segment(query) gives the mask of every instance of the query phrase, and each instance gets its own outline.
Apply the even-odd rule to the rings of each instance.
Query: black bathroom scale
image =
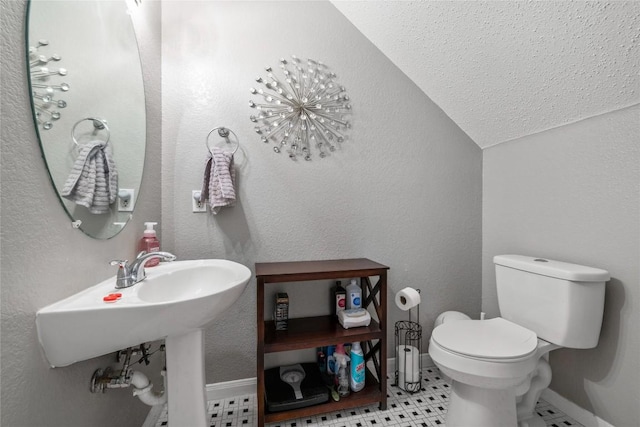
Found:
[[[284,411],[306,407],[327,402],[329,399],[329,390],[325,385],[322,376],[316,363],[303,363],[299,364],[272,368],[265,371],[265,391],[266,409],[270,412],[275,412]]]

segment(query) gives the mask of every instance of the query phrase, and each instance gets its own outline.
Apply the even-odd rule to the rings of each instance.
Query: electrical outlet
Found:
[[[123,212],[133,212],[134,208],[134,199],[135,189],[118,189],[118,211]]]
[[[200,202],[200,200],[201,190],[192,190],[192,211],[195,213],[206,212],[207,210],[206,201],[204,202]]]

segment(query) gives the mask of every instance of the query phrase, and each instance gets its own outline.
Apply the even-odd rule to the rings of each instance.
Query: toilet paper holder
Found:
[[[419,322],[419,303],[415,307],[408,310],[409,316],[409,320],[399,321],[395,323],[395,382],[393,385],[398,387],[411,394],[421,391],[422,367],[422,328]],[[412,320],[412,312],[416,312],[415,321]]]

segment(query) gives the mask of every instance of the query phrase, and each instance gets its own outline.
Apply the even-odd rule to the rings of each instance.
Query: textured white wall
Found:
[[[640,1],[595,1],[591,2],[543,1],[350,1],[333,0],[334,4],[386,55],[404,72],[482,148],[627,106],[640,102]]]
[[[25,31],[26,1],[1,0],[1,20],[0,31],[2,51],[1,80],[2,93],[1,152],[1,366],[1,425],[6,426],[141,426],[149,408],[131,396],[130,390],[113,390],[105,394],[89,394],[88,387],[93,372],[114,362],[112,356],[93,359],[64,368],[50,369],[40,351],[35,325],[35,313],[38,309],[90,286],[114,274],[108,263],[113,258],[132,257],[145,220],[160,220],[160,121],[159,44],[160,4],[155,2],[144,2],[144,13],[135,24],[144,36],[140,39],[146,83],[148,139],[143,183],[134,218],[122,232],[111,240],[101,241],[95,240],[72,228],[69,220],[56,196],[47,174],[33,126],[29,102],[25,60]],[[163,363],[158,357],[149,372],[154,380]]]
[[[483,309],[493,316],[498,314],[492,256],[505,253],[518,253],[567,261],[607,269],[613,278],[607,283],[605,312],[599,346],[591,350],[558,350],[551,353],[553,374],[552,389],[615,426],[640,426],[640,336],[637,331],[640,320],[640,272],[638,264],[640,257],[640,106],[631,107],[483,150]]]
[[[390,266],[389,298],[406,285],[421,288],[424,302],[421,312],[425,338],[429,337],[435,315],[449,308],[477,314],[480,306],[481,151],[454,123],[328,2],[168,2],[163,2],[163,73],[163,246],[183,259],[217,257],[235,260],[253,268],[255,262],[366,257]],[[340,151],[323,160],[293,162],[259,140],[249,119],[249,89],[268,64],[277,68],[279,58],[292,54],[321,60],[330,65],[351,96],[354,111],[351,138]],[[246,292],[229,313],[206,329],[207,383],[255,376],[255,280],[251,281]],[[206,152],[205,137],[214,126],[227,126],[239,136],[242,147],[236,158],[239,169],[239,204],[215,216],[191,213],[191,190],[200,188]],[[296,293],[292,309],[298,316],[329,309],[327,292],[312,286]],[[389,325],[407,316],[390,303]],[[389,348],[393,348],[393,332],[391,328]]]

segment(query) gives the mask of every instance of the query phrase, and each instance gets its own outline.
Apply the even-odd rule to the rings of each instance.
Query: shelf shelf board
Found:
[[[334,344],[361,341],[378,340],[384,336],[378,322],[372,319],[370,326],[345,329],[339,324],[335,316],[319,316],[317,317],[297,318],[288,320],[288,329],[283,331],[276,331],[274,321],[265,321],[265,332],[264,349],[265,353],[302,349]]]
[[[329,402],[321,404],[298,409],[280,412],[265,413],[265,423],[276,422],[290,419],[306,417],[325,413],[334,412],[350,408],[368,405],[374,403],[380,403],[382,396],[380,385],[368,370],[364,389],[356,393],[352,392],[348,397],[343,397],[337,402],[330,400]]]
[[[358,258],[356,259],[345,259],[333,260],[257,263],[255,265],[256,277],[267,283],[318,280],[355,277],[374,276],[379,275],[390,268],[365,258]]]

